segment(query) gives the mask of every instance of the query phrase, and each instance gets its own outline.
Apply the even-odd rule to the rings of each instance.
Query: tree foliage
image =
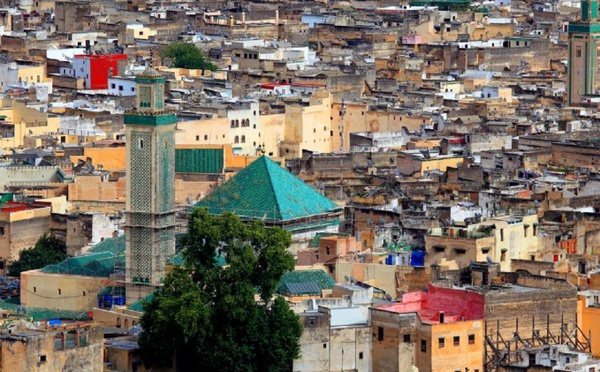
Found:
[[[20,254],[19,259],[11,264],[8,271],[9,275],[14,276],[19,276],[21,272],[31,270],[42,268],[49,265],[58,263],[68,258],[66,246],[65,242],[50,233],[46,233],[39,238],[34,247],[21,251]]]
[[[163,49],[163,57],[170,58],[173,60],[173,66],[178,68],[195,69],[208,70],[213,71],[217,69],[215,65],[209,61],[206,60],[201,50],[193,44],[182,42],[177,42],[170,44]]]
[[[291,242],[290,232],[277,228],[265,228],[262,222],[244,223],[231,213],[213,217],[205,209],[196,209],[190,217],[187,235],[183,238],[185,265],[174,269],[165,279],[164,286],[156,291],[152,299],[145,306],[141,324],[143,331],[138,341],[145,361],[154,366],[168,365],[173,355],[177,355],[177,365],[185,370],[220,371],[287,371],[299,354],[299,340],[302,330],[299,320],[282,297],[274,297],[276,286],[284,273],[294,269],[294,258],[287,250]],[[228,262],[226,267],[217,266],[217,259],[220,255]]]

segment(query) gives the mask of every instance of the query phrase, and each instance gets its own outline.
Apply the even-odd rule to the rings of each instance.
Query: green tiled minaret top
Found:
[[[136,97],[136,110],[126,112],[124,118],[125,125],[151,125],[155,126],[162,125],[170,125],[176,123],[177,119],[176,114],[165,111],[164,98],[164,90],[165,78],[163,74],[151,68],[147,68],[135,78],[137,94]]]

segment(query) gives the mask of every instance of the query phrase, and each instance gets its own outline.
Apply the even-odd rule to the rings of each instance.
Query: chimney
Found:
[[[245,24],[246,22],[246,13],[244,12],[242,12],[242,16],[241,21],[242,19],[242,24]]]
[[[439,280],[440,278],[440,266],[436,264],[432,264],[431,267],[431,273],[432,277],[431,282],[435,282]]]
[[[439,322],[440,324],[444,323],[444,319],[445,321],[444,317],[446,317],[443,315],[445,315],[443,311],[439,311]]]
[[[279,9],[275,10],[275,24],[278,25],[279,25],[279,10],[277,10]]]

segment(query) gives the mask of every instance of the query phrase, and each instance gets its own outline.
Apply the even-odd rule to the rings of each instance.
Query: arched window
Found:
[[[234,128],[235,126],[235,120],[231,120],[231,128]]]
[[[117,317],[116,323],[116,327],[119,328],[121,327],[121,318],[119,317]]]
[[[235,144],[238,144],[239,142],[239,136],[235,136],[234,141]]]
[[[124,328],[127,329],[129,328],[129,323],[128,319],[125,319],[124,322]]]
[[[237,118],[235,121],[235,126],[236,128],[240,126],[239,120]]]
[[[246,141],[245,135],[242,135],[241,139],[241,143],[245,143]]]

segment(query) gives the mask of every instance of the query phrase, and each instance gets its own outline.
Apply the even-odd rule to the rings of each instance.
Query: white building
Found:
[[[134,77],[126,77],[116,76],[114,77],[108,77],[108,92],[110,95],[121,96],[136,96],[136,85]]]

